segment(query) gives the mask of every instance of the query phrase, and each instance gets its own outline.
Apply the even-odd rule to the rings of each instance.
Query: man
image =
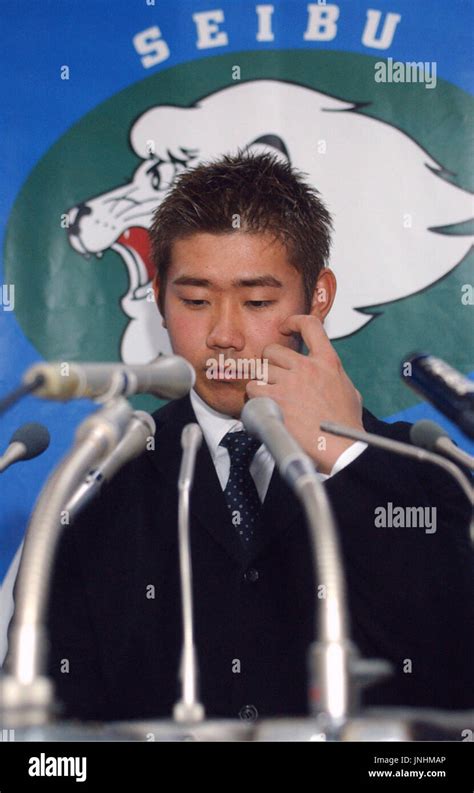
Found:
[[[59,551],[47,622],[52,643],[48,664],[66,715],[102,719],[169,716],[178,695],[178,671],[182,633],[177,548],[177,478],[181,456],[180,435],[187,422],[199,421],[205,440],[199,452],[191,502],[191,530],[196,633],[202,699],[208,715],[237,717],[248,712],[260,716],[307,713],[307,648],[313,639],[315,594],[321,582],[314,581],[307,528],[297,500],[279,476],[265,447],[244,432],[239,416],[247,398],[269,396],[280,405],[287,427],[312,460],[332,503],[339,531],[347,580],[352,637],[363,656],[389,659],[393,665],[393,677],[367,690],[364,700],[373,703],[461,708],[474,706],[472,675],[474,623],[473,568],[467,529],[471,509],[454,482],[438,470],[320,432],[320,422],[327,419],[408,442],[408,424],[386,425],[362,408],[361,400],[322,327],[336,295],[336,279],[329,267],[331,219],[320,197],[290,166],[267,154],[238,154],[182,173],[155,215],[151,233],[156,268],[155,293],[175,353],[183,355],[197,370],[194,392],[156,412],[156,448],[128,464],[80,519],[65,532]],[[435,517],[428,529],[376,525],[377,510],[390,503],[404,510],[421,507]],[[218,363],[255,360],[265,364],[266,378],[225,377]]]

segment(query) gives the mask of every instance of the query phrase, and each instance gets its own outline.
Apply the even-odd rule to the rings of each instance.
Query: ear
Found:
[[[332,307],[336,295],[337,287],[337,282],[334,272],[328,268],[324,268],[319,275],[313,295],[311,306],[309,313],[315,316],[323,322]]]
[[[154,294],[155,300],[157,307],[161,314],[159,299],[160,295],[160,286],[158,273],[156,273],[153,279],[152,285]],[[162,326],[166,329],[166,321],[162,313]]]

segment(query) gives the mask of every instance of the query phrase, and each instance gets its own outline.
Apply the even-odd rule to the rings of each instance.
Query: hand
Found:
[[[329,474],[334,464],[342,452],[352,445],[353,441],[323,433],[319,426],[322,421],[329,420],[363,431],[362,416],[362,398],[345,372],[339,357],[330,342],[320,320],[312,315],[294,315],[287,318],[280,327],[280,332],[286,335],[300,333],[308,349],[308,356],[276,343],[268,344],[262,352],[262,358],[268,360],[268,384],[262,384],[255,380],[248,382],[246,389],[249,398],[267,396],[275,400],[282,410],[286,427],[304,450],[314,460],[320,472]]]

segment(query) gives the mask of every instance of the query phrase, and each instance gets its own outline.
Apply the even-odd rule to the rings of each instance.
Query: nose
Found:
[[[80,223],[82,218],[92,213],[92,210],[86,203],[82,203],[74,207],[68,212],[71,223],[68,229],[68,234],[71,236],[80,236]]]
[[[207,340],[208,347],[212,349],[227,350],[234,350],[239,351],[243,349],[245,345],[245,337],[238,312],[229,305],[224,305],[216,309],[212,324]]]

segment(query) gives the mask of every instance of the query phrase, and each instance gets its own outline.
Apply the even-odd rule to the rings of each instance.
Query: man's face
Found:
[[[289,315],[305,313],[304,296],[301,274],[288,262],[287,252],[283,244],[269,235],[235,232],[227,234],[198,233],[174,243],[167,281],[164,305],[164,315],[173,351],[188,360],[196,370],[195,390],[206,403],[219,412],[238,418],[245,402],[247,379],[209,379],[209,359],[220,360],[261,359],[266,344],[276,343],[299,350],[299,339],[279,333],[279,326]]]

